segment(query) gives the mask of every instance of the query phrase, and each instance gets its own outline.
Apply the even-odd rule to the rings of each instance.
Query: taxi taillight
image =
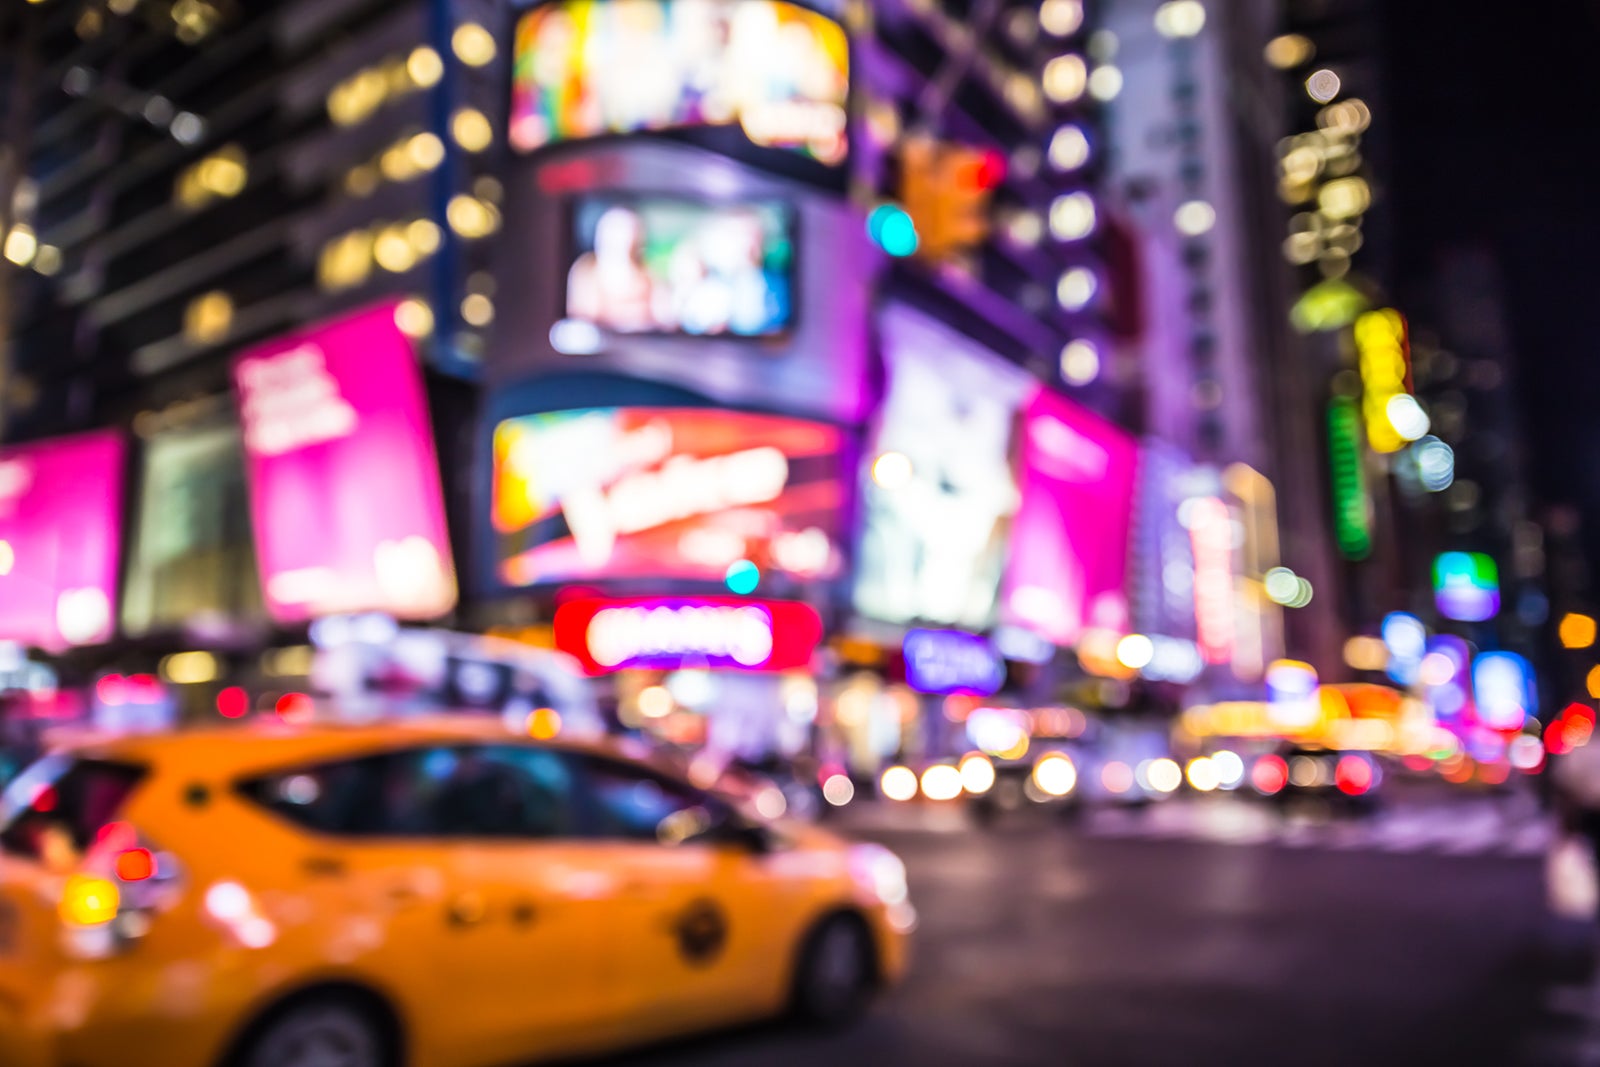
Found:
[[[136,847],[119,852],[115,861],[115,871],[119,879],[124,882],[142,882],[153,878],[157,872],[157,862],[152,852],[148,848]]]

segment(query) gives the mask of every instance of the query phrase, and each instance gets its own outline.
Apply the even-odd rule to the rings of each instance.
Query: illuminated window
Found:
[[[38,250],[38,239],[31,227],[22,223],[16,223],[6,236],[3,248],[3,253],[6,259],[19,266],[25,266],[33,261]]]
[[[404,225],[397,224],[385,227],[378,232],[372,243],[372,257],[381,268],[394,273],[402,273],[414,267],[420,257],[411,242]]]
[[[413,83],[419,88],[429,88],[438,83],[443,74],[443,63],[437,52],[430,47],[420,46],[411,52],[406,61],[406,69]]]
[[[426,257],[437,250],[442,240],[442,233],[439,226],[430,219],[420,218],[409,223],[406,229],[407,239],[419,258]]]
[[[406,150],[411,161],[419,171],[429,171],[437,167],[444,159],[445,149],[438,136],[430,132],[421,132],[412,136],[406,144]]]
[[[318,283],[324,290],[336,291],[361,284],[370,277],[373,263],[373,242],[370,234],[358,229],[335,238],[325,244],[319,257],[318,268]]]
[[[1170,38],[1183,38],[1194,37],[1203,29],[1206,19],[1205,7],[1197,0],[1170,0],[1158,6],[1154,18],[1154,26],[1162,36]]]
[[[431,333],[434,327],[434,317],[430,307],[425,301],[415,297],[411,297],[401,301],[395,308],[395,322],[401,332],[414,339],[422,338]]]
[[[492,205],[469,195],[458,195],[449,202],[447,209],[447,218],[453,230],[465,238],[474,239],[489,235],[497,229],[499,220],[498,212]]]
[[[494,307],[490,298],[481,294],[469,294],[461,303],[461,314],[464,321],[475,327],[483,327],[492,322],[494,315]]]
[[[1053,58],[1046,64],[1043,74],[1043,87],[1046,95],[1055,103],[1070,103],[1079,99],[1087,88],[1088,75],[1087,66],[1082,56],[1070,53]]]
[[[1309,39],[1299,34],[1285,34],[1273,39],[1267,44],[1264,53],[1267,62],[1276,69],[1287,70],[1307,62],[1315,55],[1315,47]]]
[[[492,141],[493,134],[490,122],[482,112],[472,108],[465,108],[456,112],[451,121],[451,130],[454,140],[464,149],[469,152],[479,152],[488,147]]]
[[[234,309],[233,301],[225,292],[211,291],[194,298],[187,306],[184,318],[184,333],[187,339],[198,344],[214,343],[225,337],[231,327]]]
[[[231,198],[242,192],[248,181],[248,168],[244,152],[237,144],[230,144],[205,157],[180,173],[175,183],[174,197],[180,205],[191,210],[198,209],[216,198]]]
[[[496,49],[494,38],[484,27],[475,23],[467,23],[457,27],[452,36],[452,49],[460,60],[469,66],[480,67],[489,64],[495,57]]]

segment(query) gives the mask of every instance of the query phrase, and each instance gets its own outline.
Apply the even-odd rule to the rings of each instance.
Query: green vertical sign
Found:
[[[1362,452],[1361,417],[1358,403],[1351,397],[1334,397],[1328,407],[1328,433],[1335,540],[1342,555],[1349,560],[1365,560],[1372,551],[1372,519]]]

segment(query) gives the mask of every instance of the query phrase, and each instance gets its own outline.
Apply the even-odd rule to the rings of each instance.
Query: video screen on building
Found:
[[[721,205],[683,199],[586,197],[577,201],[573,210],[574,254],[566,279],[566,316],[621,333],[762,337],[785,333],[793,316],[794,243],[792,210],[773,202]]]
[[[498,578],[513,587],[586,579],[647,577],[724,581],[737,572],[802,579],[829,578],[842,564],[838,534],[844,491],[841,476],[842,431],[832,426],[803,419],[706,408],[650,407],[567,410],[523,416],[500,422],[494,433],[492,522]]]
[[[862,534],[853,600],[864,616],[896,623],[921,621],[981,630],[993,624],[1012,520],[1019,505],[1019,489],[1009,460],[1019,406],[1025,401],[1032,380],[1018,367],[916,310],[891,304],[879,323],[889,385],[880,421],[864,462]]]
[[[515,34],[509,138],[513,148],[527,152],[553,142],[603,135],[693,127],[738,125],[756,145],[797,150],[827,164],[842,163],[847,149],[848,43],[844,29],[823,15],[781,0],[557,0],[522,16]]]

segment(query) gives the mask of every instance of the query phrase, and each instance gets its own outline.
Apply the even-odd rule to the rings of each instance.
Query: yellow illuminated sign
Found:
[[[1355,320],[1354,337],[1359,356],[1359,368],[1363,386],[1363,414],[1369,443],[1376,452],[1395,453],[1409,441],[1391,422],[1389,411],[1390,400],[1411,392],[1408,333],[1404,317],[1392,308],[1364,313]]]

